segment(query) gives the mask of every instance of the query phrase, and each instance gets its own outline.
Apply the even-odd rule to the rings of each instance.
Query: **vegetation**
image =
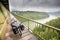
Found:
[[[37,20],[49,17],[49,15],[48,14],[44,12],[40,12],[30,11],[22,11],[18,12],[20,11],[15,12],[17,11],[11,13],[15,13],[19,15],[30,19]]]
[[[53,20],[52,20],[46,23],[47,24],[55,27],[60,29],[60,18],[58,18]],[[59,35],[59,40],[60,38],[60,31],[58,31]]]
[[[58,35],[57,31],[54,31],[53,33],[53,29],[45,28],[46,29],[42,28],[41,29],[41,25],[40,27],[36,27],[33,29],[33,33],[37,36],[39,40],[44,40],[44,39],[47,40],[58,40]],[[43,25],[43,27],[44,27],[44,26]],[[42,38],[43,39],[41,39],[41,38]]]
[[[60,29],[60,18],[56,18],[58,19],[54,19],[46,23],[46,24],[56,27]]]
[[[34,28],[33,32],[38,37],[39,40],[41,39],[39,39],[40,38],[40,35],[42,35],[43,38],[46,40],[59,40],[60,37],[60,31],[57,31],[56,30],[53,32],[53,29],[52,29],[51,28],[48,30],[48,28],[45,28],[45,31],[44,28],[45,26],[42,26],[43,28],[40,28],[41,26],[40,27],[36,27]],[[46,23],[47,24],[60,29],[60,18],[54,19]],[[44,31],[43,30],[44,30]],[[36,33],[35,33],[36,32]],[[41,34],[40,34],[41,33]]]

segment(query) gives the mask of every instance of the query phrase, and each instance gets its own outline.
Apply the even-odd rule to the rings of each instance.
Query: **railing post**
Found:
[[[29,19],[28,21],[28,31],[29,29]]]
[[[60,40],[60,31],[56,31],[58,32],[58,40]]]

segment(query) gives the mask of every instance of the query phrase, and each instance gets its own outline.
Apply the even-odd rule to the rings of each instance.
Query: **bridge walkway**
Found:
[[[16,35],[14,34],[11,28],[10,23],[10,21],[8,25],[10,26],[7,28],[6,36],[6,40],[39,40],[34,36],[36,35],[33,35],[25,26],[24,29],[22,32],[22,36],[20,38]]]

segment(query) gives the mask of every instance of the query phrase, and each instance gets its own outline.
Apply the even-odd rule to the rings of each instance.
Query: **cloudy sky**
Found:
[[[28,10],[33,11],[48,11],[46,12],[51,11],[56,11],[60,10],[60,0],[9,0],[10,7],[10,11],[19,10],[20,11],[24,11]]]

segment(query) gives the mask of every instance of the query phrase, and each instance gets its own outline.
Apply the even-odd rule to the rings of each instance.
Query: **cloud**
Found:
[[[38,10],[38,7],[42,7],[45,8],[45,7],[49,9],[49,8],[53,9],[52,8],[54,9],[55,8],[59,10],[60,8],[60,0],[9,0],[10,6],[11,7],[12,5],[13,9],[12,7],[13,10],[18,9],[22,9],[26,10],[28,8],[29,9],[33,7],[33,8],[37,8]]]
[[[11,4],[14,6],[46,6],[44,5],[49,6],[60,6],[60,0],[10,0]]]

